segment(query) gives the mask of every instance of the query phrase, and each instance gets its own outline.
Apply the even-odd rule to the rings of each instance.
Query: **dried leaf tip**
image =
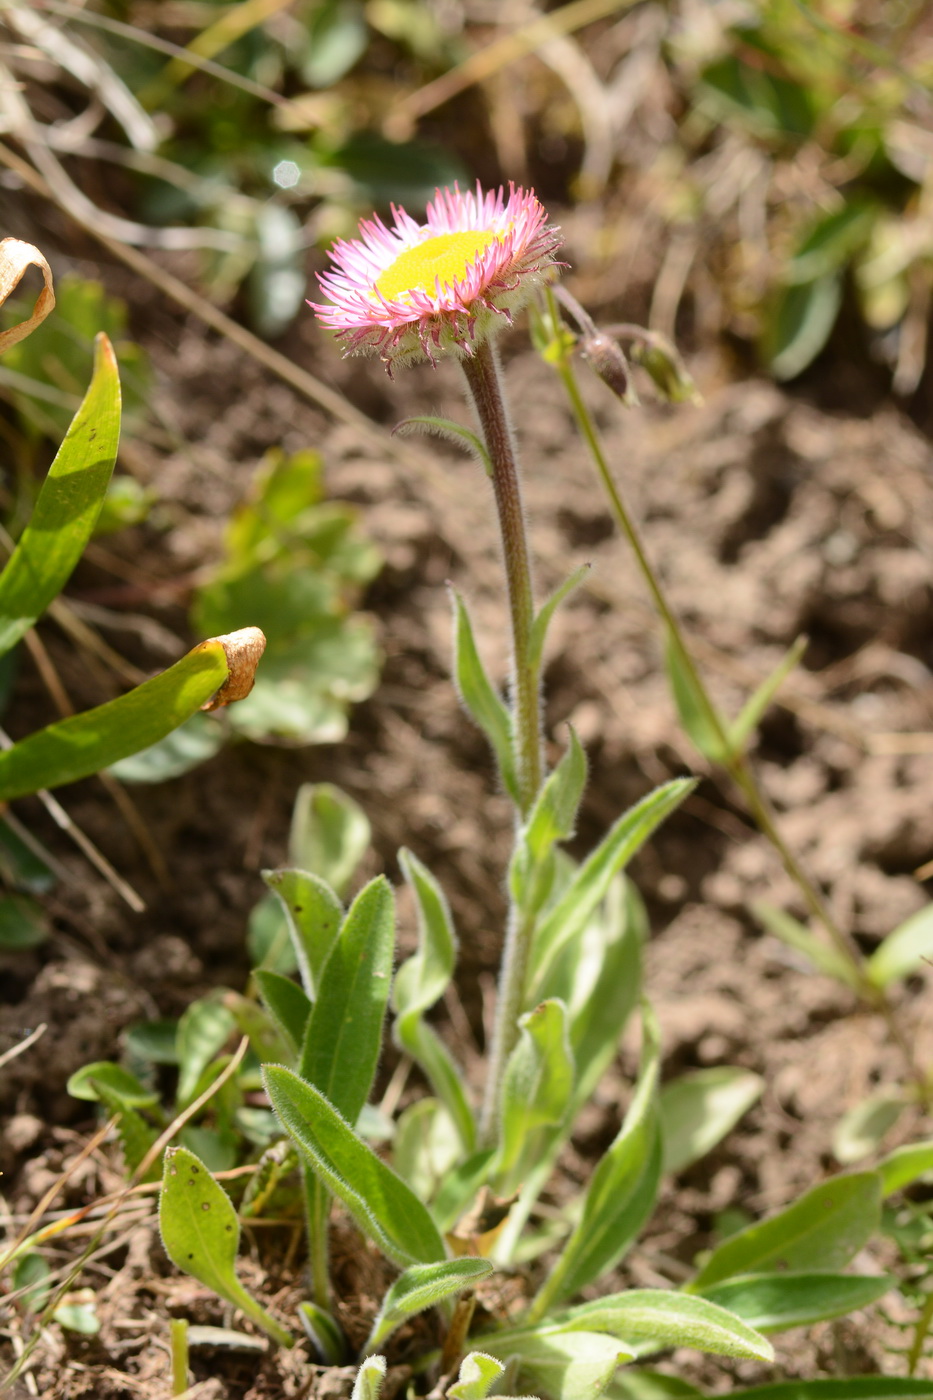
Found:
[[[202,645],[208,646],[219,642],[224,650],[228,668],[228,678],[213,697],[200,708],[206,711],[213,711],[245,698],[252,690],[258,665],[266,646],[266,637],[258,627],[249,627],[214,638]]]

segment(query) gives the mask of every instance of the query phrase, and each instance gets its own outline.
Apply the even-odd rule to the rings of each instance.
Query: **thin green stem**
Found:
[[[822,925],[833,945],[852,968],[862,997],[880,1011],[914,1078],[927,1103],[930,1091],[888,999],[868,978],[861,954],[848,933],[837,924],[822,895],[784,839],[772,807],[746,755],[736,751],[687,646],[678,619],[671,609],[635,524],[624,503],[613,478],[587,406],[583,399],[567,352],[562,351],[553,357],[578,425],[591,454],[610,503],[612,514],[631,548],[652,599],[703,712],[703,716],[718,744],[722,765],[744,797],[756,825],[775,850],[787,874],[797,886],[812,917]],[[551,299],[550,308],[553,325],[559,323],[556,307]]]
[[[188,1334],[188,1323],[186,1319],[171,1318],[170,1323],[170,1345],[172,1376],[172,1384],[171,1395],[180,1396],[188,1389],[189,1361]]]
[[[478,346],[473,356],[463,361],[464,372],[488,453],[501,537],[511,621],[512,648],[511,706],[520,818],[527,816],[543,783],[544,772],[539,671],[533,652],[534,597],[517,456],[502,392],[497,354],[489,339]],[[504,1068],[519,1036],[518,1019],[522,1010],[535,921],[514,907],[510,911],[503,952],[488,1075],[480,1128],[480,1143],[490,1147],[496,1140]]]
[[[310,1270],[313,1300],[321,1308],[329,1312],[331,1305],[331,1296],[329,1272],[328,1221],[329,1194],[310,1166],[305,1165],[303,1169],[308,1243],[310,1258]]]

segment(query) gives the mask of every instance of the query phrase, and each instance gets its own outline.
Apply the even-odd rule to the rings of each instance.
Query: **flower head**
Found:
[[[336,243],[330,252],[334,268],[318,277],[329,303],[309,303],[323,323],[338,333],[347,354],[378,353],[391,374],[392,365],[426,359],[434,363],[441,354],[471,355],[474,346],[525,304],[535,286],[552,277],[560,238],[534,194],[510,185],[507,199],[503,191],[484,193],[478,184],[475,193],[451,189],[437,190],[421,224],[393,205],[393,226],[389,228],[376,216],[360,223],[360,238]]]

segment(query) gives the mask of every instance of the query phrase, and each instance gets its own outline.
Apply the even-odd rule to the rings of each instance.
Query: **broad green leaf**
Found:
[[[296,869],[279,869],[262,871],[264,882],[278,897],[286,914],[287,924],[305,991],[310,999],[315,997],[320,977],[339,933],[344,914],[343,907],[334,892],[324,880],[310,872]]]
[[[232,991],[223,993],[223,1005],[229,1011],[240,1034],[248,1037],[252,1054],[261,1062],[281,1062],[290,1055],[292,1047],[290,1039],[281,1029],[276,1019],[269,1010],[254,999]]]
[[[797,638],[771,673],[759,686],[750,697],[739,714],[729,727],[727,735],[731,751],[735,754],[742,753],[784,681],[795,669],[807,648],[809,638],[802,636]]]
[[[454,680],[462,702],[493,748],[503,784],[514,802],[518,803],[518,785],[514,760],[511,719],[506,704],[490,682],[476,648],[471,622],[464,602],[456,590],[451,590],[454,613]]]
[[[93,532],[117,455],[121,410],[119,376],[111,341],[102,332],[95,339],[94,369],[89,389],[58,451],[36,501],[32,516],[0,578],[0,654],[12,649],[64,588]]]
[[[159,1209],[160,1232],[166,1252],[176,1267],[195,1278],[248,1316],[280,1345],[290,1347],[295,1340],[242,1287],[236,1273],[236,1260],[240,1231],[239,1220],[230,1199],[195,1155],[183,1147],[167,1149]]]
[[[853,989],[858,987],[857,968],[834,948],[825,943],[810,932],[804,925],[787,913],[763,902],[756,902],[752,907],[752,911],[765,928],[788,946],[803,954],[818,970]]]
[[[378,1400],[386,1372],[386,1361],[384,1357],[378,1355],[367,1358],[360,1367],[353,1388],[351,1400]]]
[[[386,1293],[363,1350],[367,1355],[381,1347],[396,1329],[408,1318],[433,1306],[475,1284],[493,1272],[493,1265],[487,1260],[476,1258],[457,1258],[433,1264],[414,1265],[405,1270],[392,1284]]]
[[[910,917],[887,936],[868,960],[866,969],[870,980],[876,987],[883,988],[910,975],[923,963],[933,957],[933,902]]]
[[[138,1023],[128,1028],[126,1035],[126,1048],[129,1059],[148,1064],[178,1065],[177,1044],[177,1022],[165,1019]]]
[[[484,1353],[473,1351],[464,1358],[461,1364],[458,1379],[446,1392],[446,1400],[485,1400],[492,1386],[504,1372],[504,1366],[496,1359]]]
[[[391,1259],[404,1269],[413,1263],[436,1263],[446,1258],[445,1246],[426,1208],[402,1181],[355,1133],[318,1090],[287,1069],[269,1066],[263,1072],[269,1098],[279,1119],[329,1191],[341,1199],[362,1230]]]
[[[557,999],[544,1002],[519,1019],[520,1036],[505,1066],[502,1088],[500,1133],[501,1151],[496,1170],[499,1194],[508,1194],[522,1177],[529,1156],[536,1152],[535,1129],[561,1122],[566,1112],[574,1086],[574,1063],[569,1041],[566,1006]]]
[[[264,1003],[291,1044],[295,1057],[299,1053],[304,1042],[312,1004],[301,986],[290,978],[268,969],[257,969],[253,976]]]
[[[933,1139],[918,1143],[906,1145],[896,1149],[885,1157],[878,1164],[876,1169],[882,1181],[882,1195],[886,1198],[923,1176],[933,1171]]]
[[[773,1351],[769,1343],[745,1321],[706,1298],[692,1297],[681,1292],[643,1289],[603,1297],[561,1313],[557,1320],[561,1326],[609,1333],[639,1356],[671,1347],[690,1347],[707,1353],[768,1361],[773,1360]]]
[[[179,1066],[179,1076],[177,1094],[179,1106],[184,1107],[197,1096],[199,1082],[207,1066],[221,1051],[235,1028],[234,1018],[224,1005],[213,995],[191,1003],[179,1020],[176,1038]]]
[[[174,731],[155,744],[112,765],[109,771],[121,782],[132,784],[160,783],[183,774],[205,762],[219,752],[226,740],[225,727],[209,714],[197,713]]]
[[[514,1358],[518,1369],[519,1391],[527,1389],[557,1400],[585,1400],[599,1396],[619,1365],[633,1359],[633,1353],[617,1340],[599,1332],[576,1331],[568,1332],[552,1325],[537,1329],[481,1335],[475,1339],[492,1355],[506,1361]]]
[[[529,662],[537,670],[541,666],[548,628],[555,612],[560,605],[580,584],[587,576],[592,566],[585,564],[573,572],[548,598],[536,616],[532,626],[529,647]]]
[[[39,730],[0,755],[0,802],[70,783],[107,768],[121,758],[150,746],[202,707],[221,687],[229,675],[223,643],[215,638],[200,644],[172,667],[117,699]]]
[[[332,783],[302,784],[294,801],[289,842],[289,855],[291,865],[318,875],[341,899],[371,843],[371,828],[364,811],[354,799]]]
[[[725,1281],[704,1291],[704,1297],[741,1318],[758,1331],[781,1331],[849,1314],[872,1303],[895,1285],[894,1278],[822,1273],[767,1273],[742,1276]]]
[[[867,1376],[836,1379],[799,1380],[731,1391],[729,1400],[913,1400],[917,1397],[933,1396],[933,1381],[910,1378],[892,1378],[880,1376]]]
[[[454,1123],[444,1105],[435,1097],[418,1098],[404,1110],[396,1122],[393,1143],[393,1167],[423,1202],[433,1201],[439,1187],[462,1158],[462,1148]]]
[[[833,1154],[842,1165],[850,1165],[867,1157],[876,1151],[885,1136],[897,1122],[907,1107],[907,1099],[903,1091],[890,1087],[872,1094],[844,1114],[833,1132]]]
[[[596,1167],[585,1195],[580,1220],[532,1305],[528,1317],[538,1320],[562,1299],[572,1295],[617,1264],[653,1209],[661,1170],[661,1149],[657,1097],[659,1046],[657,1024],[647,1004],[643,1008],[643,1041],[642,1062],[635,1094],[618,1135]]]
[[[660,824],[696,786],[694,780],[678,779],[661,786],[620,817],[600,843],[579,868],[555,906],[542,919],[536,935],[533,957],[532,996],[555,956],[569,943],[577,938],[598,905],[605,896],[611,882]]]
[[[96,1300],[91,1289],[81,1289],[77,1296],[71,1295],[74,1300],[69,1302],[63,1302],[54,1309],[52,1316],[54,1321],[67,1330],[72,1331],[84,1336],[95,1336],[100,1330],[101,1325],[96,1310]]]
[[[320,978],[318,993],[307,1026],[300,1064],[301,1079],[319,1089],[336,1111],[354,1125],[369,1096],[382,1045],[383,1024],[390,991],[395,933],[393,891],[384,877],[377,877],[360,892],[349,910]]]
[[[119,1096],[124,1103],[132,1107],[149,1106],[158,1103],[158,1094],[144,1087],[137,1077],[118,1064],[102,1061],[87,1064],[70,1076],[66,1086],[67,1092],[77,1099],[91,1102],[100,1101],[98,1086],[103,1085]]]
[[[763,343],[765,357],[772,374],[780,381],[791,380],[807,368],[826,345],[837,317],[842,298],[843,275],[836,269],[811,280],[779,288],[771,307]]]
[[[627,1368],[616,1375],[604,1391],[605,1400],[704,1400],[703,1393],[695,1387],[677,1377],[648,1369]]]
[[[446,897],[430,871],[407,848],[399,851],[399,863],[415,897],[418,916],[418,949],[399,969],[395,979],[392,998],[396,1019],[394,1033],[395,1042],[412,1057],[425,1073],[434,1091],[447,1107],[455,1123],[466,1153],[473,1152],[476,1134],[474,1115],[465,1091],[463,1074],[444,1044],[423,1018],[423,1013],[437,1002],[449,985],[456,961],[457,941]]]
[[[663,1086],[660,1093],[660,1109],[665,1172],[675,1173],[704,1156],[726,1136],[749,1108],[760,1098],[765,1083],[759,1075],[736,1067],[718,1066],[712,1068],[689,1072]]]
[[[18,1259],[12,1272],[12,1290],[20,1295],[16,1301],[19,1307],[30,1313],[38,1312],[44,1305],[51,1289],[47,1281],[51,1272],[50,1266],[39,1253],[27,1253]]]
[[[807,1192],[790,1206],[762,1222],[743,1229],[714,1250],[689,1286],[691,1292],[704,1292],[712,1285],[735,1275],[779,1270],[833,1272],[845,1266],[865,1244],[880,1222],[881,1178],[876,1172],[843,1174]]]
[[[722,763],[728,755],[725,740],[726,724],[716,725],[707,695],[698,682],[684,652],[681,640],[668,629],[666,633],[665,662],[672,693],[682,727],[699,752],[711,762]]]

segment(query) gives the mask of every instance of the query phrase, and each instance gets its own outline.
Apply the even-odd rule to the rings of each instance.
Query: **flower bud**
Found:
[[[599,376],[627,407],[638,406],[638,397],[631,379],[628,362],[620,345],[608,335],[594,327],[592,332],[587,333],[580,341],[582,353]]]

